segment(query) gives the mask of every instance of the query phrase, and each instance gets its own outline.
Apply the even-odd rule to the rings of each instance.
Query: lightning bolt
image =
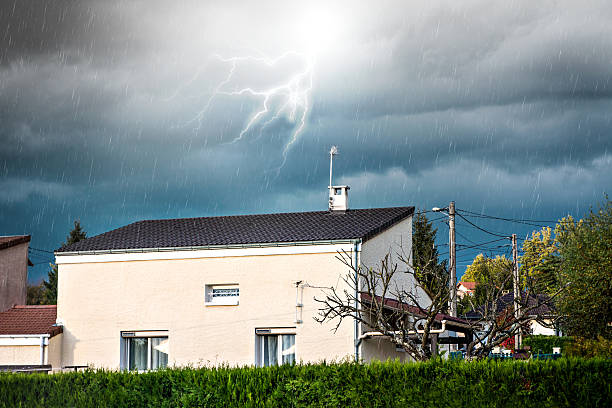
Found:
[[[228,65],[228,72],[222,81],[217,84],[208,100],[192,119],[188,121],[186,125],[197,121],[196,133],[201,128],[203,119],[210,108],[215,98],[221,95],[234,97],[249,96],[259,99],[259,104],[255,111],[236,137],[228,143],[233,144],[242,141],[255,127],[260,126],[260,136],[265,128],[282,118],[287,120],[294,125],[288,139],[282,149],[282,160],[278,171],[285,165],[288,153],[292,146],[299,138],[304,131],[306,127],[311,107],[311,95],[313,87],[314,65],[314,58],[294,51],[289,51],[275,58],[270,58],[262,56],[241,56],[225,58],[218,55],[213,56],[220,61]],[[248,87],[231,90],[226,89],[234,78],[238,66],[242,64],[262,64],[268,67],[273,67],[282,61],[291,57],[297,58],[303,61],[303,68],[289,77],[287,81],[268,88]]]

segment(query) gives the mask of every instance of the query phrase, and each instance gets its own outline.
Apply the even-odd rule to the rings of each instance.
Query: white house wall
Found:
[[[336,258],[337,252],[346,248],[342,245],[318,245],[316,249],[304,247],[291,253],[267,254],[262,248],[258,255],[237,249],[220,252],[211,249],[203,256],[194,259],[192,250],[164,254],[165,259],[147,260],[129,260],[117,258],[117,254],[101,255],[57,256],[59,267],[58,298],[58,321],[64,325],[62,340],[62,365],[91,365],[115,369],[120,368],[120,331],[167,330],[169,339],[169,365],[210,364],[251,365],[255,363],[255,328],[296,327],[296,360],[306,362],[327,361],[354,356],[353,321],[345,321],[334,335],[331,323],[321,325],[313,320],[319,306],[313,298],[322,296],[322,286],[344,289],[340,276],[348,271]],[[205,306],[205,286],[213,284],[238,284],[240,291],[239,306]],[[296,309],[296,282],[303,284],[303,308]],[[302,324],[296,324],[296,310],[301,311]]]
[[[361,247],[361,263],[362,267],[380,269],[381,261],[388,253],[390,256],[390,261],[389,266],[398,265],[398,271],[395,276],[398,286],[415,294],[421,301],[421,307],[428,307],[431,301],[425,292],[417,285],[412,275],[407,273],[412,264],[412,215],[381,233],[363,243]],[[401,260],[402,256],[410,260],[410,266]]]

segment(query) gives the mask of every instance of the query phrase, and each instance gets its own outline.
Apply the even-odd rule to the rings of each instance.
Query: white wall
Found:
[[[62,365],[91,365],[115,369],[120,367],[120,331],[169,330],[169,365],[210,364],[255,365],[255,328],[296,327],[296,361],[313,362],[352,357],[354,352],[353,319],[347,319],[334,334],[332,323],[320,324],[313,320],[320,305],[313,300],[315,296],[322,297],[323,291],[319,287],[336,287],[340,292],[345,288],[340,277],[349,271],[336,259],[337,251],[344,247],[336,245],[317,245],[317,253],[307,253],[235,256],[209,250],[208,255],[221,254],[226,256],[188,259],[173,259],[118,261],[115,255],[108,255],[112,262],[71,263],[62,262],[62,257],[76,262],[78,257],[59,256],[58,319],[64,326],[62,352]],[[238,306],[205,306],[205,285],[239,283],[240,299]],[[312,286],[303,288],[302,324],[296,324],[296,284],[299,280]],[[304,247],[300,251],[307,252],[315,249]],[[236,248],[233,253],[240,255],[242,250]],[[192,251],[180,251],[187,257]]]
[[[414,294],[420,301],[422,307],[427,307],[431,304],[431,300],[425,292],[416,282],[413,275],[406,273],[411,270],[412,260],[412,215],[402,221],[372,238],[362,244],[360,258],[362,267],[380,269],[381,261],[388,253],[390,256],[390,261],[389,266],[398,265],[397,273],[394,277],[399,287]],[[408,266],[401,258],[407,259],[410,263]]]

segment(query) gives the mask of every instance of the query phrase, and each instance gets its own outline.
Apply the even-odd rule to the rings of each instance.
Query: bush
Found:
[[[546,335],[533,335],[524,337],[523,342],[523,346],[530,346],[532,354],[549,354],[553,353],[553,347],[560,347],[562,354],[565,354],[567,348],[572,341],[572,337],[544,336]]]
[[[140,374],[125,372],[91,371],[50,375],[38,374],[0,374],[0,407],[100,407],[182,406],[229,407],[263,407],[292,406],[339,407],[468,406],[472,407],[525,406],[547,407],[570,406],[606,407],[612,405],[611,394],[612,361],[600,359],[562,359],[555,361],[481,361],[477,362],[437,361],[407,364],[396,362],[361,364],[352,363],[286,366],[263,368],[236,368],[170,369]]]
[[[568,345],[566,354],[569,356],[593,358],[592,357],[612,358],[612,341],[599,336],[598,339],[589,339],[577,337]]]

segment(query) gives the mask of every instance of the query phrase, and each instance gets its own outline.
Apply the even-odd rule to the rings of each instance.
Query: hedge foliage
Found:
[[[146,406],[165,407],[183,406],[224,407],[248,406],[275,407],[281,406],[346,407],[380,407],[411,406],[428,407],[517,407],[534,406],[541,407],[576,406],[611,407],[612,361],[601,359],[562,359],[555,361],[481,361],[477,362],[439,361],[405,364],[394,362],[363,364],[350,363],[285,366],[265,368],[232,368],[170,369],[140,374],[123,372],[95,371],[51,375],[37,374],[0,374],[0,407],[142,407]]]
[[[572,341],[571,337],[548,336],[544,335],[533,335],[529,336],[525,336],[522,342],[523,346],[527,346],[531,347],[531,352],[536,354],[538,353],[549,354],[553,353],[553,347],[560,347],[563,354],[565,354],[568,346]]]

